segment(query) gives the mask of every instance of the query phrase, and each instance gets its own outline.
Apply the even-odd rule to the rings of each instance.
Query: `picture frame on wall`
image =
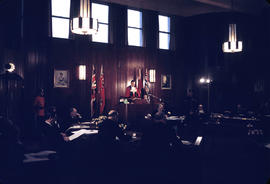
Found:
[[[69,71],[67,70],[54,70],[54,88],[69,88]]]
[[[161,89],[167,90],[165,89],[169,90],[172,89],[171,82],[171,75],[167,74],[162,74],[161,77]]]

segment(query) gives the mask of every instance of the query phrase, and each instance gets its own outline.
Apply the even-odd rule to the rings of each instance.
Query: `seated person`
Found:
[[[119,115],[117,111],[113,110],[111,110],[108,114],[108,116],[106,120],[102,122],[102,123],[99,128],[99,137],[102,142],[108,142],[106,143],[114,142],[116,139],[116,137],[120,139],[121,140],[125,139],[125,136],[122,129],[120,128],[118,118]]]
[[[198,109],[198,115],[206,114],[205,113],[205,112],[203,108],[203,105],[201,104],[199,104]]]
[[[140,92],[135,86],[135,80],[132,80],[131,83],[131,85],[126,88],[126,95],[124,95],[128,98],[137,98],[135,97],[139,98],[140,96]]]
[[[157,110],[153,112],[155,113],[152,114],[153,119],[156,120],[162,121],[166,120],[167,116],[167,114],[165,112],[164,103],[160,103],[158,106]]]
[[[48,111],[51,115],[51,116],[54,120],[58,127],[59,128],[62,130],[64,130],[66,128],[63,124],[63,121],[58,117],[57,110],[55,106],[50,106],[48,110]]]
[[[69,139],[65,134],[60,131],[60,128],[58,123],[53,117],[50,112],[45,115],[45,120],[42,125],[42,131],[45,137],[46,142],[48,147],[51,148],[55,149],[59,148],[59,146],[65,142],[69,141]]]
[[[145,86],[145,87],[141,89],[141,97],[146,103],[150,103],[150,96],[147,94],[149,94],[149,90],[150,90],[148,86]]]
[[[70,125],[75,124],[76,124],[80,122],[80,120],[82,117],[78,112],[76,108],[72,107],[71,109],[70,107],[69,116],[67,120],[67,123],[72,124]]]

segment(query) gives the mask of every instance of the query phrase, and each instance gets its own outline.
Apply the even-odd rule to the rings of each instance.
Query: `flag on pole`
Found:
[[[104,80],[104,76],[103,65],[101,65],[101,68],[99,82],[99,87],[98,85],[99,89],[100,97],[99,106],[100,104],[99,110],[100,114],[102,114],[104,110],[105,104],[105,93]]]
[[[148,70],[147,68],[145,71],[145,80],[144,78],[145,84],[144,82],[145,87],[149,88],[150,89],[149,79]]]
[[[96,82],[96,74],[95,67],[96,66],[92,65],[92,69],[91,84],[91,117],[93,117],[95,113],[96,109],[96,87],[97,89]]]

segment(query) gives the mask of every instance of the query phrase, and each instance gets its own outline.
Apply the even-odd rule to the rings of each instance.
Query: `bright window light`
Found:
[[[70,6],[71,0],[51,0],[51,5],[52,11],[51,9],[52,15],[51,14],[52,28],[52,37],[59,38],[63,38],[68,39],[69,37],[69,31],[70,25],[69,27],[70,10]]]
[[[92,17],[99,20],[98,21],[98,22],[105,23],[109,24],[108,23],[109,11],[109,7],[106,5],[94,3],[92,3]]]
[[[79,65],[79,80],[86,80],[86,65]]]
[[[57,16],[69,18],[70,16],[70,0],[51,0],[52,14],[52,16]]]
[[[128,9],[128,27],[141,28],[142,28],[142,12],[134,10],[132,10]]]
[[[61,18],[52,17],[52,37],[63,38],[68,39],[69,37],[69,19],[65,19]]]
[[[128,9],[127,13],[128,17],[128,45],[133,46],[140,46],[140,48],[143,44],[142,37],[142,12],[134,10]]]
[[[165,32],[169,33],[170,31],[170,17],[159,15],[159,31],[164,32]]]
[[[109,25],[109,6],[101,4],[93,3],[92,4],[92,17],[96,19],[98,19],[99,25],[98,33],[93,35],[92,36],[92,41],[95,42],[108,43],[108,39]]]
[[[166,33],[164,33],[160,32],[159,35],[159,48],[162,49],[167,49],[168,51],[169,47],[170,39],[170,34]]]
[[[155,82],[156,81],[156,77],[155,76],[156,72],[155,69],[150,69],[149,72],[150,77],[149,81],[151,82]]]
[[[168,50],[170,47],[169,48],[170,42],[170,17],[160,15],[158,16],[159,20],[159,47],[160,49],[164,49]]]
[[[130,28],[128,28],[128,45],[133,46],[142,46],[142,30],[138,29]]]
[[[104,24],[99,24],[99,26],[98,33],[93,35],[92,36],[92,41],[96,42],[107,43],[108,43],[108,25]]]

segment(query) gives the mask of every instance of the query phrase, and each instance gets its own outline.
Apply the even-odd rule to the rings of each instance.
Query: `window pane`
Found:
[[[167,49],[168,51],[169,47],[170,39],[170,34],[164,33],[159,33],[159,48],[162,49]]]
[[[108,43],[108,25],[100,24],[99,25],[98,33],[93,35],[92,37],[92,41],[97,42]]]
[[[166,32],[170,32],[170,17],[164,16],[159,15],[159,31]]]
[[[92,3],[92,17],[96,19],[98,19],[99,22],[106,23],[108,24],[109,8],[107,5],[98,4],[96,3]]]
[[[67,38],[68,40],[69,36],[69,19],[65,19],[61,18],[52,17],[52,36],[58,38]]]
[[[131,27],[142,28],[142,13],[139,11],[132,10],[128,9],[128,26]]]
[[[70,16],[70,0],[51,0],[52,11],[52,15],[55,16],[60,16],[69,18]]]
[[[141,29],[129,28],[128,29],[128,45],[133,46],[142,46],[142,31]]]

